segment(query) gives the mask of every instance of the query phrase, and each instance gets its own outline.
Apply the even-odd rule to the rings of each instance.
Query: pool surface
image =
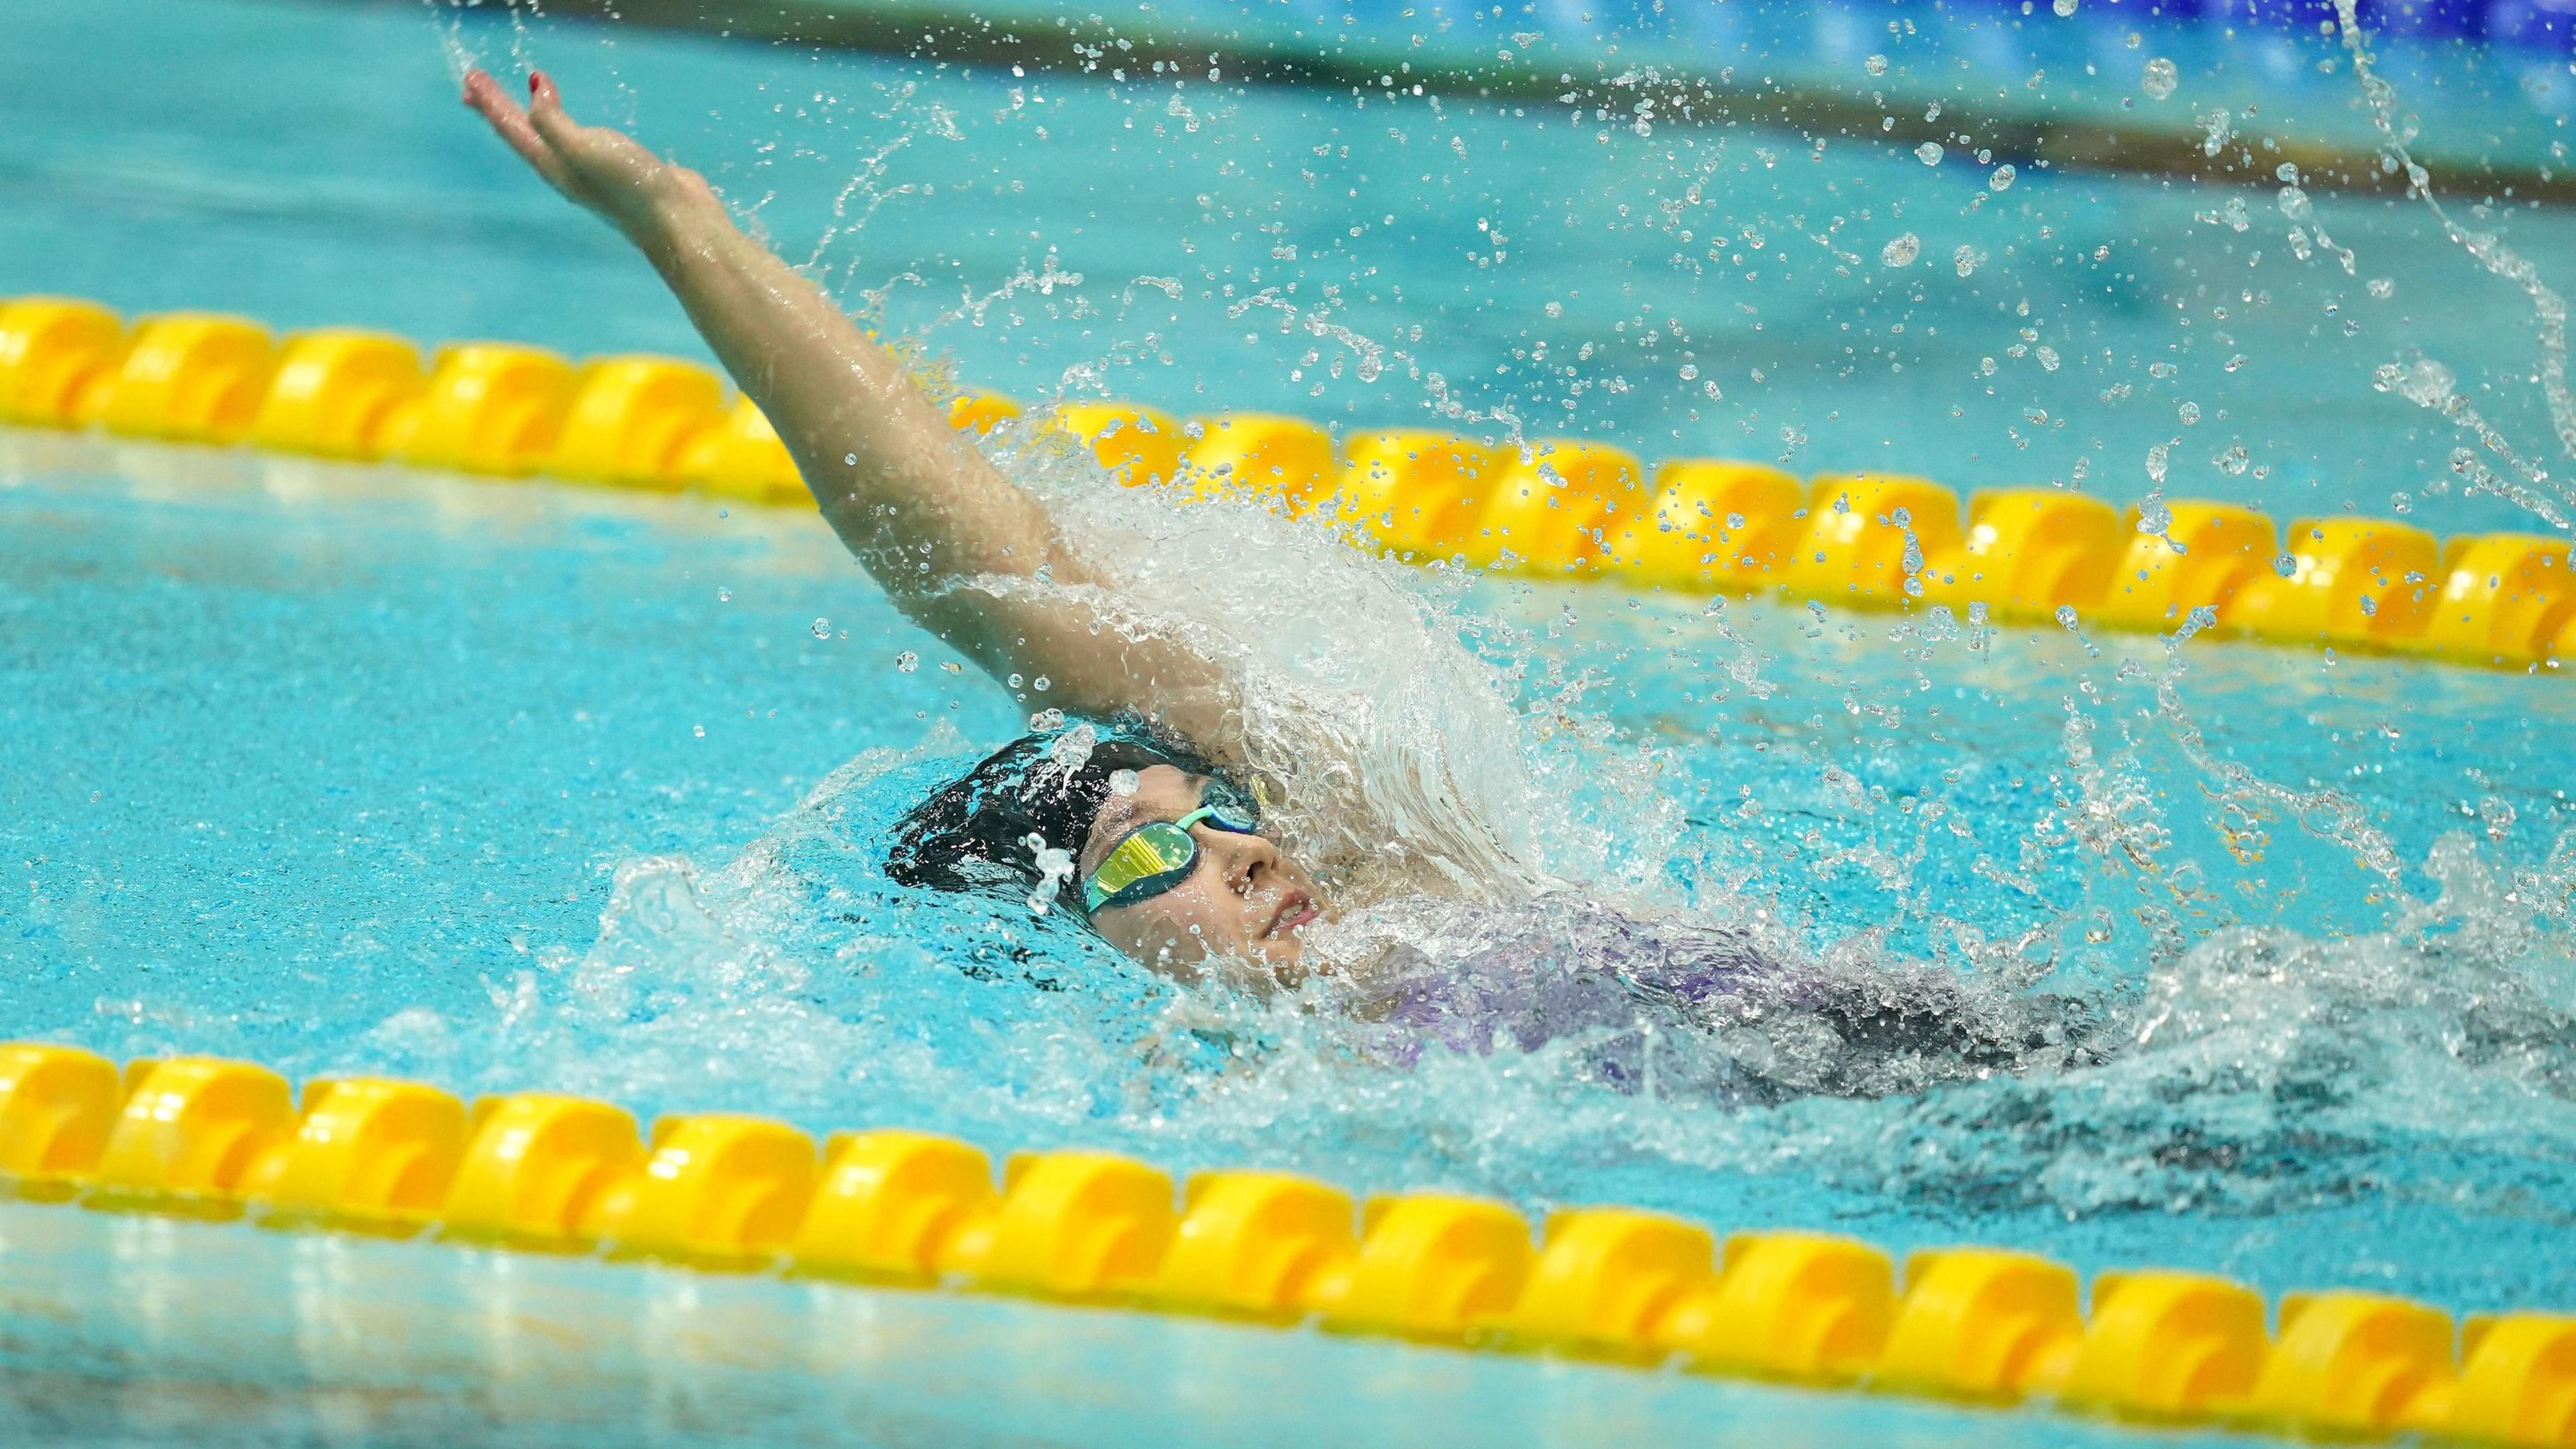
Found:
[[[1172,546],[1217,589],[1274,599],[1289,637],[1343,642],[1318,671],[1465,681],[1425,726],[1462,758],[1512,763],[1541,787],[1521,809],[1547,858],[1660,919],[1736,922],[1818,970],[1953,973],[1985,1002],[2066,1002],[2085,1044],[1991,1068],[1932,1051],[1896,1059],[1647,1011],[1619,1030],[1401,1054],[1327,1013],[1170,986],[1083,942],[893,888],[877,868],[885,824],[934,779],[1017,732],[1027,712],[902,619],[805,511],[0,430],[0,1034],[430,1080],[462,1094],[543,1086],[661,1110],[747,1109],[820,1130],[898,1123],[1008,1148],[1102,1146],[1178,1170],[1257,1163],[1369,1191],[1441,1186],[1549,1205],[1630,1202],[1733,1228],[1822,1226],[1902,1249],[1965,1240],[2029,1248],[2077,1265],[2206,1268],[2265,1290],[2365,1286],[2463,1310],[2576,1307],[2576,975],[2575,713],[2561,680],[2326,652],[1561,586],[1420,576],[1223,507]],[[213,3],[20,6],[0,20],[0,288],[264,318],[703,356],[646,270],[511,168],[449,96],[450,53],[528,54],[715,177],[799,257],[845,212],[817,257],[837,287],[976,381],[1028,399],[1104,390],[1177,409],[1270,407],[1334,423],[1602,435],[1646,452],[1784,456],[1799,470],[1905,466],[1961,487],[2067,482],[2112,500],[2217,496],[2289,515],[2398,512],[2441,533],[2544,524],[2505,498],[2462,494],[2452,421],[2372,383],[2381,362],[2440,358],[2479,412],[2540,457],[2553,445],[2526,306],[2406,202],[2314,201],[2357,265],[2294,260],[2272,195],[2111,177],[1978,175],[1760,129],[1633,133],[1271,90],[1187,96],[453,12]],[[0,1209],[0,1422],[20,1441],[659,1442],[1504,1442],[2078,1443],[2130,1435],[2107,1426],[1140,1318],[10,1206]],[[2487,217],[2548,276],[2570,255],[2566,217],[2548,209]],[[1732,1064],[1861,1094],[1702,1091]],[[1868,262],[1902,229],[1926,262]],[[1726,192],[1663,212],[1694,178]]]

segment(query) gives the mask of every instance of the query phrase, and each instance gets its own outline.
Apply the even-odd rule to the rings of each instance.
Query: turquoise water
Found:
[[[291,1072],[398,1071],[468,1092],[546,1085],[660,1110],[733,1106],[821,1128],[901,1122],[1008,1148],[1082,1142],[1185,1168],[1257,1161],[1372,1189],[1445,1185],[1549,1204],[1634,1201],[1733,1226],[1824,1225],[1901,1247],[1966,1239],[2033,1247],[2092,1269],[2148,1262],[2222,1270],[2265,1288],[2372,1285],[2462,1309],[2575,1305],[2576,989],[2569,976],[2571,712],[2559,681],[2228,644],[1813,613],[1796,606],[1424,579],[1358,561],[1310,532],[1214,510],[1195,528],[1061,472],[1040,480],[1112,542],[1146,536],[1219,599],[1268,596],[1320,675],[1431,679],[1427,733],[1541,789],[1517,806],[1545,855],[1657,918],[1735,921],[1818,971],[1952,971],[1991,1001],[2056,992],[2094,1013],[2098,1060],[1993,1072],[1871,1059],[1890,1095],[1748,1103],[1688,1086],[1714,1060],[1797,1068],[1815,1043],[1645,1014],[1660,1087],[1604,1072],[1600,1035],[1397,1060],[1325,1013],[1173,989],[1086,945],[887,888],[873,867],[883,821],[1026,713],[903,622],[805,514],[17,432],[0,449],[0,1026],[120,1053],[233,1052]],[[2105,177],[2029,177],[1977,204],[1977,175],[1761,131],[1616,133],[1263,91],[1193,99],[996,79],[588,27],[452,28],[444,13],[207,4],[15,9],[0,19],[0,293],[67,290],[113,303],[694,353],[678,313],[597,229],[512,172],[447,95],[448,48],[522,48],[746,197],[792,256],[811,249],[841,182],[888,145],[883,206],[821,253],[836,283],[978,380],[1030,398],[1090,384],[1171,406],[1269,405],[1359,425],[1495,412],[1671,451],[1750,452],[1822,468],[1904,461],[1961,486],[2060,478],[2124,502],[2146,494],[2145,448],[2171,438],[2169,494],[2410,515],[2441,531],[2534,523],[2502,499],[2444,492],[2452,424],[2370,384],[2379,362],[2428,354],[2533,454],[2551,447],[2524,303],[2401,204],[2317,202],[2359,266],[2290,265],[2277,208],[2234,231],[2221,192]],[[1333,1439],[1360,1421],[1413,1442],[1680,1437],[2055,1443],[2116,1431],[1218,1328],[730,1283],[12,1208],[0,1221],[11,1423],[21,1438],[411,1438],[488,1436],[1127,1442],[1140,1419],[1181,1443]],[[1644,216],[1707,165],[1728,187],[1705,206],[1791,255],[1723,274]],[[1917,228],[1926,260],[1900,273],[1835,260],[1791,221],[1862,234]],[[2499,217],[2547,276],[2568,253],[2563,217]],[[1678,385],[1681,349],[1725,395]],[[2132,281],[2087,270],[2111,241]],[[1054,248],[1059,281],[1013,285]],[[941,322],[962,286],[991,306]]]

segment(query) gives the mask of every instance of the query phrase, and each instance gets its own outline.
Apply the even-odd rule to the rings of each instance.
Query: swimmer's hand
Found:
[[[510,147],[562,195],[605,219],[649,251],[675,215],[719,206],[710,187],[700,174],[662,159],[630,137],[612,128],[579,124],[570,117],[553,82],[541,72],[530,72],[530,103],[523,109],[490,74],[478,68],[467,73],[463,98]]]

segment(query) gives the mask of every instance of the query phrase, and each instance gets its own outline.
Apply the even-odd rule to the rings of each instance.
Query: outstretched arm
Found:
[[[1055,587],[1098,583],[1097,575],[1069,550],[1042,505],[961,438],[900,362],[838,310],[818,288],[737,228],[702,176],[664,161],[620,131],[575,123],[543,73],[530,75],[531,103],[523,110],[489,74],[476,69],[466,79],[465,100],[554,188],[617,227],[654,265],[723,364],[776,427],[831,526],[900,608],[998,678],[1014,673],[1053,677],[1044,703],[1101,714],[1125,708],[1161,715],[1213,749],[1230,751],[1233,694],[1217,665],[1159,638],[1130,639]],[[1035,587],[994,589],[971,581],[1021,579]]]

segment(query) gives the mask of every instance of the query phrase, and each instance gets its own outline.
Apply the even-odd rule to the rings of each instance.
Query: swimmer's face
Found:
[[[1312,880],[1267,837],[1224,831],[1202,822],[1189,828],[1199,852],[1196,867],[1181,884],[1136,904],[1105,906],[1090,918],[1103,937],[1139,961],[1191,978],[1210,957],[1244,959],[1265,965],[1280,984],[1293,985],[1301,978],[1302,931],[1322,914]],[[1151,821],[1176,821],[1199,807],[1204,778],[1159,763],[1140,771],[1134,795],[1112,796],[1095,819],[1078,861],[1079,879],[1087,881],[1109,849],[1131,830]]]

